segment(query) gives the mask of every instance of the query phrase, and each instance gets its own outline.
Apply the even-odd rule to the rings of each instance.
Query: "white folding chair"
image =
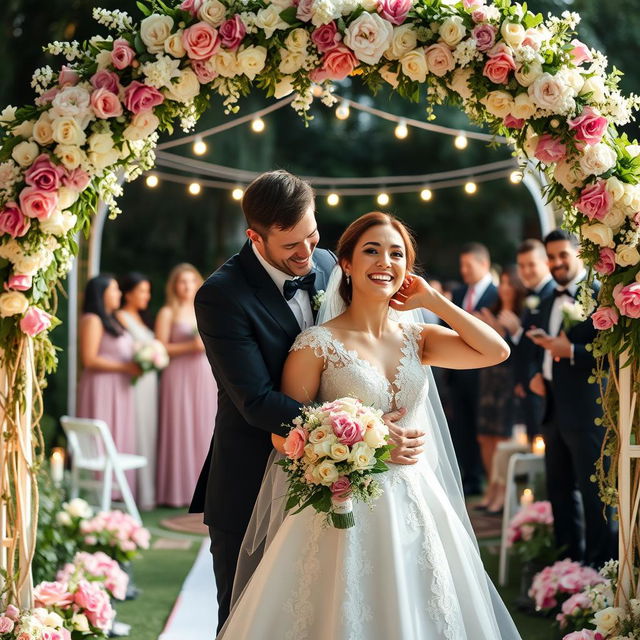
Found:
[[[508,564],[509,558],[507,544],[508,524],[520,507],[517,486],[515,481],[516,477],[527,476],[527,486],[533,486],[536,476],[545,473],[544,456],[531,453],[514,453],[509,460],[507,475],[505,499],[503,515],[499,563],[499,586],[505,586],[508,578]]]
[[[131,516],[141,523],[140,515],[124,472],[146,466],[147,460],[145,456],[121,453],[117,451],[111,434],[105,422],[101,420],[63,416],[60,420],[66,435],[71,456],[71,498],[77,498],[81,487],[97,489],[100,500],[99,508],[104,511],[110,510],[112,502],[111,495],[114,482],[121,493],[126,509]],[[88,478],[81,477],[81,470],[102,473],[102,479],[95,479],[95,473],[90,473]]]

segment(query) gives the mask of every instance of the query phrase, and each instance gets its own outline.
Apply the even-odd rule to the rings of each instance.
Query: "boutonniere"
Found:
[[[325,290],[318,290],[316,294],[312,297],[312,307],[314,311],[318,311],[325,299]]]
[[[570,330],[574,326],[585,321],[587,316],[583,307],[579,302],[564,302],[562,306],[562,325],[565,333]]]
[[[532,294],[533,295],[528,295],[525,299],[525,306],[531,311],[537,309],[540,303],[540,297]]]

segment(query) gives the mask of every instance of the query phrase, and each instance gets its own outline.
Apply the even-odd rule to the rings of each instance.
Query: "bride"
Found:
[[[399,424],[402,428],[426,428],[425,449],[414,465],[389,465],[390,469],[377,477],[384,492],[371,507],[354,502],[355,527],[341,530],[324,525],[324,517],[310,508],[283,518],[284,471],[272,464],[268,469],[243,547],[250,553],[261,544],[267,548],[250,581],[236,599],[233,610],[219,637],[228,640],[437,640],[513,640],[521,638],[485,571],[467,515],[452,446],[429,365],[460,369],[492,366],[508,358],[509,347],[488,325],[457,307],[429,286],[424,279],[411,274],[415,258],[414,241],[402,223],[390,215],[376,212],[364,215],[349,226],[340,239],[337,251],[338,262],[319,319],[327,322],[303,331],[294,342],[283,373],[282,391],[304,404],[352,396],[385,412],[405,407],[406,413]],[[451,329],[411,321],[410,311],[422,307],[435,312]],[[283,453],[283,438],[273,435],[274,446]],[[243,553],[237,572],[242,573]]]

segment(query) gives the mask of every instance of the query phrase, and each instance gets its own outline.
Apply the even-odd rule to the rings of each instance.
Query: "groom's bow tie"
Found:
[[[574,294],[572,294],[569,290],[565,289],[556,288],[553,294],[555,299],[556,298],[562,296],[568,296],[572,298],[575,298]]]
[[[284,296],[287,301],[293,298],[298,289],[302,289],[310,292],[313,290],[316,277],[316,272],[312,272],[302,277],[297,277],[291,280],[284,281],[283,290]]]

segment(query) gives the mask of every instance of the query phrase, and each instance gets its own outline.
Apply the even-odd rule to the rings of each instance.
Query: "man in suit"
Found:
[[[195,304],[198,326],[218,387],[218,407],[214,435],[193,496],[190,513],[204,512],[204,521],[209,528],[218,596],[218,631],[228,616],[239,550],[259,491],[267,460],[272,450],[271,433],[287,436],[287,425],[300,413],[299,403],[279,392],[281,374],[289,349],[299,332],[314,323],[314,295],[325,289],[336,260],[331,252],[316,248],[319,240],[313,190],[309,184],[285,171],[273,171],[261,175],[245,190],[242,205],[247,222],[247,242],[240,251],[209,277],[196,295]],[[391,460],[410,465],[420,453],[423,433],[415,432],[401,436],[395,431],[392,440],[397,444]],[[386,416],[391,429],[402,412]]]
[[[452,415],[451,430],[453,442],[461,472],[465,495],[477,495],[481,493],[482,464],[477,436],[478,428],[477,424],[479,396],[479,370],[452,370],[449,375]],[[481,243],[469,243],[463,247],[460,256],[460,272],[464,285],[453,293],[453,303],[472,313],[485,308],[493,307],[497,301],[497,289],[492,280],[490,269],[491,264],[489,250]]]
[[[604,434],[602,427],[594,425],[594,420],[603,414],[596,401],[599,396],[599,386],[587,382],[594,366],[593,356],[586,348],[596,335],[591,319],[576,318],[574,304],[578,286],[587,276],[578,252],[578,240],[564,230],[554,230],[544,239],[551,275],[557,284],[554,294],[541,302],[535,329],[527,331],[527,335],[543,350],[541,370],[531,379],[530,388],[535,392],[545,396],[547,405],[542,430],[546,445],[545,458],[547,491],[552,507],[557,545],[571,558],[598,567],[615,555],[615,528],[610,507],[604,509],[598,495],[597,485],[590,480],[596,461],[599,457]],[[596,295],[599,290],[599,283],[594,283],[593,290]]]

